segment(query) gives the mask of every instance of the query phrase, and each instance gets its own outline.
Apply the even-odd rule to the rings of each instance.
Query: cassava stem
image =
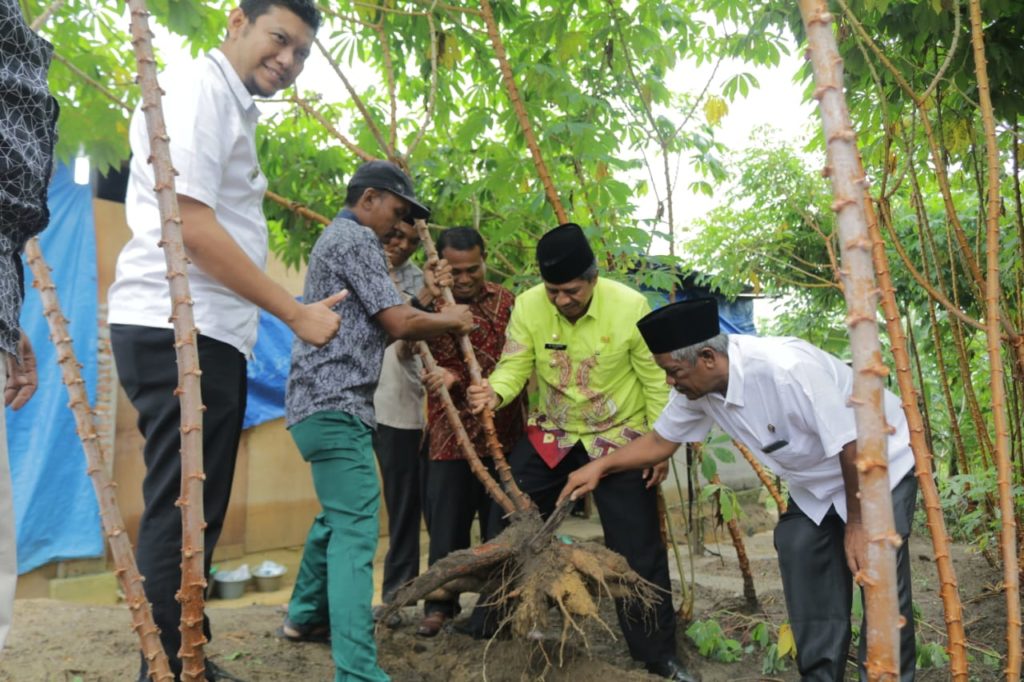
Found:
[[[203,414],[206,407],[202,404],[199,359],[196,345],[198,333],[194,321],[190,289],[186,270],[188,263],[182,239],[180,218],[169,145],[161,102],[162,92],[159,86],[145,0],[128,0],[131,17],[131,41],[135,51],[142,96],[142,106],[151,146],[149,161],[154,168],[155,188],[162,228],[160,246],[164,249],[171,300],[179,385],[174,392],[179,396],[181,417],[181,496],[176,503],[182,510],[182,542],[181,587],[176,597],[181,604],[181,648],[178,655],[182,662],[182,681],[201,682],[204,678],[204,645],[207,641],[203,631],[204,593],[206,582],[204,575],[204,533],[203,480]]]
[[[116,498],[116,485],[108,472],[109,454],[103,451],[102,442],[95,430],[95,415],[90,406],[80,368],[52,279],[37,239],[33,238],[27,242],[25,249],[26,258],[34,277],[33,286],[39,290],[51,337],[57,349],[58,362],[69,397],[69,405],[74,415],[77,431],[87,458],[87,472],[92,482],[99,506],[101,522],[109,545],[117,577],[130,611],[133,629],[139,637],[142,651],[147,662],[150,678],[157,682],[173,680],[166,654],[162,647],[149,603],[144,592],[143,583]]]
[[[480,416],[488,447],[503,488],[512,500],[517,511],[529,510],[533,505],[529,497],[523,494],[516,483],[503,452],[496,430],[493,411],[488,407],[483,410]],[[458,335],[459,346],[473,385],[480,386],[483,382],[482,371],[471,342],[467,334]],[[415,225],[428,259],[436,259],[440,257],[424,220],[417,220]],[[441,287],[442,297],[448,305],[455,305],[455,299],[449,287]]]
[[[872,247],[864,211],[867,181],[860,166],[856,143],[843,90],[843,72],[832,24],[833,18],[823,0],[800,0],[799,5],[808,40],[808,55],[812,63],[816,85],[814,96],[819,102],[828,159],[826,174],[831,180],[841,251],[842,267],[840,272],[848,311],[846,322],[849,331],[854,377],[851,397],[857,428],[857,463],[862,518],[867,541],[867,566],[856,575],[865,590],[867,651],[865,665],[869,680],[894,680],[899,676],[899,614],[896,585],[896,549],[902,542],[895,530],[887,463],[886,439],[890,429],[886,423],[883,406],[883,379],[889,371],[882,361],[876,316],[878,293],[871,253]]]

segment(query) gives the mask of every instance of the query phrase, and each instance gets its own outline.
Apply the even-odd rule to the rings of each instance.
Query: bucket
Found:
[[[249,582],[249,578],[238,580],[225,579],[218,575],[214,580],[216,587],[217,595],[222,599],[237,599],[243,596],[246,590],[246,587]]]
[[[272,592],[281,589],[284,575],[286,572],[286,567],[281,567],[276,570],[267,570],[257,569],[254,573],[256,588],[259,592]]]

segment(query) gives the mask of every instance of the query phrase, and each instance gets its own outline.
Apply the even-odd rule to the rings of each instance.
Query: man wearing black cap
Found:
[[[488,403],[494,408],[510,402],[523,388],[532,373],[537,377],[539,399],[528,420],[527,433],[512,450],[508,459],[519,486],[535,501],[545,516],[553,510],[558,493],[571,472],[645,434],[666,402],[668,392],[634,324],[651,310],[644,296],[622,284],[598,277],[595,257],[580,226],[569,223],[545,233],[537,246],[537,259],[543,283],[517,296],[501,359],[485,386],[466,389],[472,406],[478,411]],[[677,681],[691,680],[676,657],[675,628],[666,550],[660,535],[656,492],[667,468],[666,464],[643,472],[626,472],[610,478],[595,495],[608,547],[624,556],[636,573],[665,590],[652,618],[637,603],[616,602],[621,627],[633,658],[646,664],[649,671]],[[476,611],[473,619],[482,635],[492,628],[479,624],[483,610]]]
[[[861,522],[856,466],[856,427],[853,409],[848,404],[853,382],[852,371],[843,361],[797,338],[720,334],[715,299],[702,299],[669,305],[642,318],[637,327],[675,392],[651,432],[609,456],[573,473],[559,498],[577,497],[596,487],[603,476],[627,470],[648,467],[671,456],[682,442],[701,442],[714,424],[758,454],[761,461],[789,484],[790,501],[774,532],[789,617],[796,641],[798,666],[803,680],[842,680],[851,636],[850,621],[853,576],[865,566],[866,540]],[[884,392],[885,419],[891,428],[887,446],[895,525],[903,540],[897,554],[898,594],[905,623],[901,630],[901,681],[914,679],[915,649],[908,543],[917,490],[907,424],[896,395]],[[860,659],[863,671],[865,640],[860,638]]]
[[[339,306],[347,328],[321,349],[296,338],[286,396],[286,422],[303,458],[311,464],[314,485],[322,507],[309,532],[287,616],[279,634],[292,640],[330,639],[337,680],[385,681],[389,679],[377,663],[371,607],[373,591],[372,564],[378,537],[379,487],[371,436],[376,424],[373,399],[388,339],[425,339],[448,332],[468,333],[475,323],[466,305],[452,305],[437,313],[426,313],[403,302],[389,275],[383,243],[403,218],[426,218],[430,212],[415,199],[410,179],[397,166],[385,161],[371,161],[359,167],[348,184],[346,207],[324,231],[311,252],[304,296],[316,301],[324,292],[346,289],[353,294]]]

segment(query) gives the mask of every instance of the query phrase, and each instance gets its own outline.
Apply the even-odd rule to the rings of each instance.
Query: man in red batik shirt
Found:
[[[466,398],[470,378],[456,336],[449,334],[432,339],[428,344],[439,366],[433,373],[424,373],[424,382],[428,389],[429,460],[427,474],[425,509],[430,527],[429,561],[431,565],[451,552],[470,547],[470,531],[474,517],[479,516],[482,539],[490,539],[501,530],[491,512],[492,500],[468,466],[436,391],[443,384],[447,386],[477,452],[493,475],[494,470],[480,418],[470,413]],[[515,296],[502,286],[486,281],[485,246],[481,235],[475,229],[462,227],[443,231],[436,242],[439,255],[449,263],[454,283],[452,290],[456,302],[468,305],[477,326],[470,338],[484,377],[491,372],[500,357]],[[495,413],[495,425],[500,443],[507,454],[523,433],[525,400],[522,394]],[[458,601],[427,601],[424,606],[425,616],[416,633],[432,638],[458,610]]]

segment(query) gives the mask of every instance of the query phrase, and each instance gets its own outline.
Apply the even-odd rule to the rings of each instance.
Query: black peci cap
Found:
[[[396,195],[410,203],[410,219],[429,219],[430,211],[416,199],[411,180],[408,175],[396,165],[388,161],[380,160],[373,160],[364,163],[358,167],[348,183],[348,187],[364,187],[387,191]]]
[[[565,223],[549,231],[537,242],[536,257],[543,280],[552,284],[563,284],[579,277],[595,262],[594,254],[580,226],[574,223]]]
[[[718,335],[720,331],[717,303],[714,298],[701,298],[669,304],[650,313],[637,321],[637,327],[651,352],[655,354],[670,352],[706,341]]]

